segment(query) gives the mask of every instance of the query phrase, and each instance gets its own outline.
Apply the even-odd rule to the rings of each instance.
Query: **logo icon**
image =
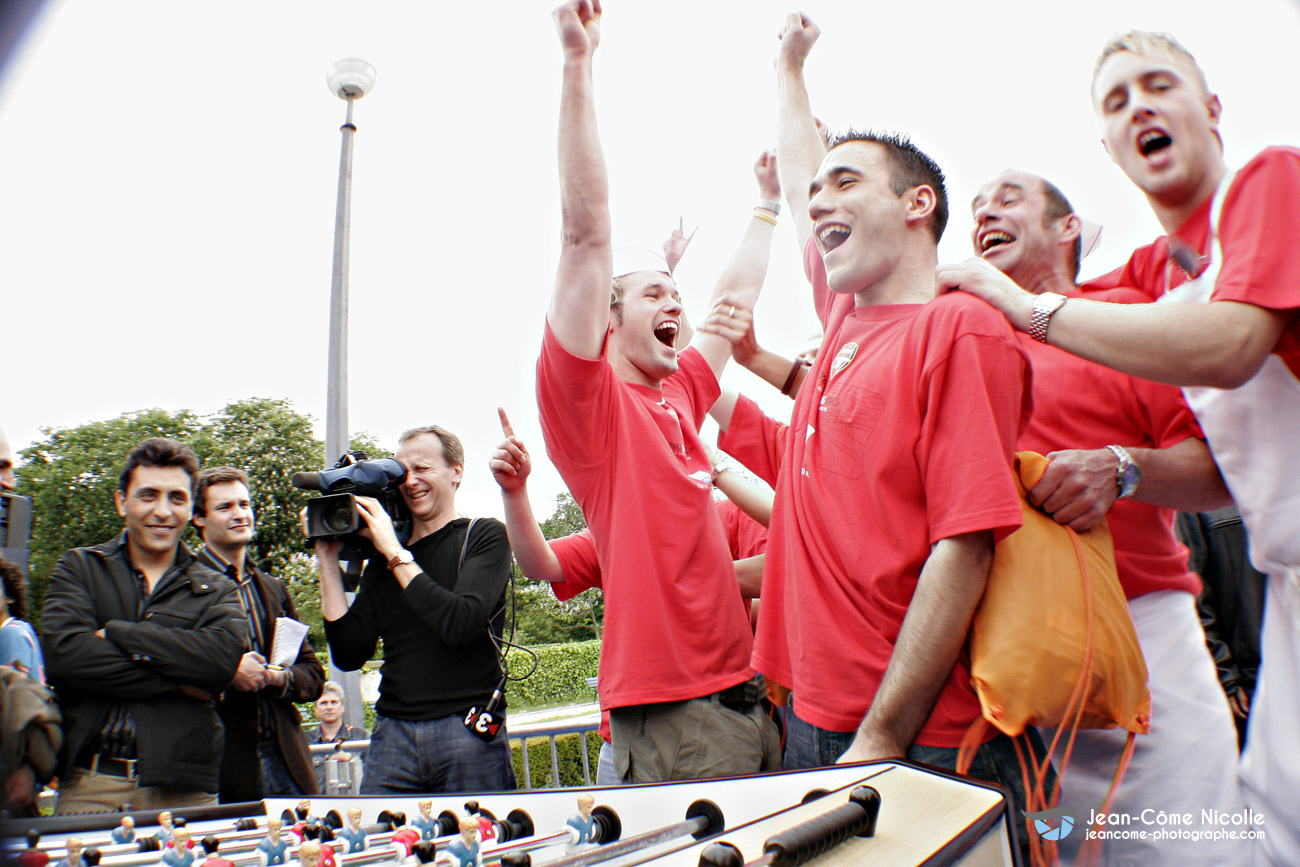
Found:
[[[1057,841],[1069,836],[1077,821],[1077,817],[1069,810],[1060,807],[1042,811],[1032,812],[1021,811],[1025,818],[1034,820],[1034,828],[1044,840]],[[1060,818],[1058,826],[1054,828],[1047,820],[1054,818]]]

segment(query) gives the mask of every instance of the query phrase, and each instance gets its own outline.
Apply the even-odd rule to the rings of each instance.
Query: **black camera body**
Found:
[[[366,526],[356,504],[355,496],[368,496],[377,499],[392,520],[398,538],[404,545],[411,535],[411,516],[399,489],[407,474],[406,467],[394,458],[369,460],[364,452],[349,452],[341,458],[335,468],[318,472],[302,472],[293,474],[292,484],[300,489],[321,491],[321,495],[308,500],[306,511],[307,535],[309,540],[343,541],[345,547],[339,558],[350,561],[368,559],[376,555],[373,545],[357,532]]]

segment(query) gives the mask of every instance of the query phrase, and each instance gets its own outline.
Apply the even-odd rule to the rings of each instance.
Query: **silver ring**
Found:
[[[735,305],[731,305],[728,316],[733,319],[735,314],[736,309]]]

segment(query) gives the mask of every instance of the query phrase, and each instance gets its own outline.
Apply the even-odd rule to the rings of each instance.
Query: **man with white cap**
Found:
[[[729,333],[738,336],[737,321],[748,319],[766,268],[736,267],[769,244],[777,205],[766,201],[757,209],[734,260],[717,285],[713,311],[679,358],[676,345],[683,309],[666,261],[647,251],[613,254],[606,171],[593,106],[592,58],[598,43],[601,9],[597,0],[571,0],[553,13],[564,54],[559,150],[563,220],[562,253],[537,372],[538,405],[549,454],[582,509],[594,536],[604,576],[606,623],[600,683],[602,705],[610,711],[616,769],[626,783],[733,775],[779,767],[776,728],[762,709],[762,688],[750,666],[751,634],[722,525],[712,504],[711,470],[698,428],[719,393],[718,376],[730,355]]]
[[[1195,606],[1201,585],[1173,531],[1174,509],[1203,511],[1232,501],[1191,411],[1175,387],[1132,377],[1069,354],[1021,331],[1017,336],[1032,365],[1033,413],[1016,447],[1048,455],[1052,461],[1039,483],[1027,493],[1030,502],[1080,532],[1107,518],[1114,541],[1117,572],[1148,665],[1152,707],[1150,732],[1137,738],[1133,760],[1110,804],[1109,813],[1140,815],[1148,806],[1182,815],[1206,809],[1230,814],[1243,808],[1236,777],[1237,752],[1234,726]],[[1060,190],[1040,176],[1008,170],[984,185],[972,201],[972,240],[976,254],[1037,297],[1049,293],[1121,303],[1148,302],[1146,294],[1132,289],[1092,290],[1075,286],[1080,259],[1085,255],[1084,225]],[[1084,817],[1105,800],[1125,747],[1125,730],[1116,728],[1079,731],[1074,739],[1058,805]],[[1243,850],[1240,840],[1207,838],[1182,841],[1131,837],[1104,841],[1107,863],[1238,863]],[[1057,843],[1067,864],[1077,857],[1085,835],[1071,835]],[[1063,731],[1053,758],[1064,768],[1069,732]],[[1053,731],[1043,731],[1044,742],[1052,741]],[[1186,761],[1193,750],[1199,761]]]

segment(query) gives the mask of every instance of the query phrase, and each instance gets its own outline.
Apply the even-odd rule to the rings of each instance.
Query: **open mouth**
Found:
[[[654,335],[657,340],[670,348],[675,348],[675,343],[679,328],[678,324],[673,321],[664,321],[654,328]]]
[[[1005,244],[1015,241],[1015,237],[1001,230],[993,230],[980,237],[980,251],[982,255],[999,246]]]
[[[818,233],[818,239],[825,254],[845,243],[852,231],[847,227],[839,224],[832,224],[824,227]]]
[[[1153,129],[1146,132],[1139,136],[1137,143],[1139,151],[1145,156],[1149,156],[1172,145],[1172,139],[1163,130]]]

